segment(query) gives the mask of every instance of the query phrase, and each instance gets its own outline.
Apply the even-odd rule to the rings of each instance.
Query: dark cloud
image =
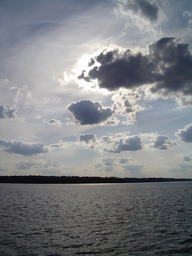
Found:
[[[112,116],[113,112],[111,108],[107,108],[103,107],[101,103],[97,102],[93,102],[89,100],[82,100],[82,101],[74,103],[68,107],[68,109],[72,114],[75,120],[79,122],[82,125],[88,125],[98,124],[104,122],[110,117]]]
[[[150,82],[151,83],[153,82],[153,78],[148,70],[153,70],[153,63],[145,56],[140,53],[136,54],[137,55],[132,55],[130,51],[125,51],[122,56],[119,52],[118,58],[115,50],[114,52],[114,56],[110,58],[110,61],[102,63],[100,66],[96,66],[92,69],[89,72],[87,79],[98,79],[100,88],[105,88],[109,90],[115,90],[123,87],[127,88],[131,88],[145,84]],[[109,53],[103,53],[103,55],[107,55]]]
[[[190,124],[189,124],[184,128],[179,130],[176,134],[181,140],[185,142],[190,143],[192,142],[192,123]]]
[[[49,119],[51,120],[46,121],[48,120],[45,120],[45,124],[46,122],[47,124],[60,127],[61,125],[61,121],[56,119]]]
[[[118,51],[116,48],[116,50],[105,52],[107,53],[102,52],[96,57],[96,61],[100,63],[101,64],[105,64],[110,62],[114,60],[112,59],[118,58]]]
[[[154,76],[154,80],[156,83],[152,90],[154,92],[164,89],[165,93],[170,92],[181,92],[186,95],[192,95],[192,56],[188,48],[187,44],[180,43],[173,38],[162,38],[156,43],[150,46],[149,47],[149,56],[156,66],[155,74]]]
[[[122,7],[126,10],[132,10],[132,11],[141,15],[153,22],[157,20],[158,19],[158,15],[159,9],[155,2],[148,0],[127,0],[125,1],[121,1],[122,5]]]
[[[92,134],[83,134],[79,135],[79,141],[83,141],[88,144],[91,143],[95,142],[96,140],[96,135]]]
[[[85,72],[87,71],[83,70],[81,74],[81,75],[78,76],[78,79],[83,79],[87,82],[90,82],[90,78],[87,76],[85,76]],[[89,66],[90,66],[90,65],[89,64]]]
[[[158,93],[166,95],[176,93],[181,93],[184,95],[192,95],[192,56],[188,48],[188,44],[181,43],[174,38],[170,37],[171,38],[163,38],[148,47],[149,51],[147,55],[140,52],[134,54],[129,50],[124,51],[124,53],[117,50],[109,51],[104,51],[94,58],[97,63],[88,73],[86,77],[83,72],[83,79],[89,81],[97,78],[100,88],[105,88],[111,91],[121,88],[125,88],[130,89],[139,87],[147,84],[151,86],[151,91],[154,93]]]
[[[128,99],[127,98],[124,102],[124,106],[126,113],[134,112],[133,111],[133,107],[131,103],[130,103]]]
[[[114,138],[110,137],[109,136],[107,140],[107,137],[102,138],[105,143],[106,143],[108,147],[105,148],[105,151],[112,153],[119,153],[123,151],[138,151],[142,149],[142,142],[140,137],[138,136],[125,136],[121,135],[123,136],[118,136]]]
[[[89,66],[91,66],[95,64],[95,61],[92,57],[88,65]]]
[[[12,108],[8,105],[0,105],[0,119],[9,118],[16,118],[16,109]]]
[[[132,136],[134,137],[130,137],[124,140],[120,140],[118,147],[118,150],[119,152],[124,151],[137,151],[142,149],[141,140],[142,139],[138,136]]]
[[[51,119],[51,121],[50,119],[48,123],[51,124],[55,124],[56,122],[56,120],[55,119]]]
[[[177,144],[173,141],[170,141],[168,137],[163,135],[158,135],[155,140],[153,146],[155,148],[157,148],[161,150],[165,150],[170,148],[176,145]]]
[[[125,164],[129,161],[128,160],[127,158],[122,158],[118,161],[120,161],[120,164]]]
[[[43,153],[47,153],[48,151],[44,144],[34,143],[35,144],[29,143],[27,143],[15,141],[11,142],[2,140],[0,140],[0,147],[4,149],[6,152],[18,154],[26,156],[28,156]]]
[[[183,159],[183,161],[188,162],[192,161],[191,160],[191,157],[189,156],[184,156]]]

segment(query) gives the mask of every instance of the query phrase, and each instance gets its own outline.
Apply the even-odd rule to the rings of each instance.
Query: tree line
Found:
[[[129,178],[109,177],[96,177],[82,176],[84,177],[76,176],[50,176],[32,175],[20,176],[16,175],[14,176],[0,176],[0,183],[16,183],[37,184],[74,184],[105,183],[131,183],[152,182],[164,182],[185,181],[192,181],[192,179],[188,179],[162,178],[157,178],[153,177],[147,178]]]

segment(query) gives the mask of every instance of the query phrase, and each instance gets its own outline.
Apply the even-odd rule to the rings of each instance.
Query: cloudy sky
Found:
[[[146,177],[184,177],[192,178],[192,35],[192,0],[186,0],[39,0],[0,0],[0,155],[0,175],[68,175],[91,176]]]

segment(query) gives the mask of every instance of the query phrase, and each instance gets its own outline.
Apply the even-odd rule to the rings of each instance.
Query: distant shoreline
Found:
[[[30,175],[26,176],[0,176],[0,183],[11,183],[32,184],[89,184],[114,183],[136,183],[157,182],[171,182],[188,181],[192,181],[192,179],[186,178],[156,178],[152,177],[146,178],[128,178],[110,177],[82,176],[84,177],[76,176],[49,176],[33,175]]]

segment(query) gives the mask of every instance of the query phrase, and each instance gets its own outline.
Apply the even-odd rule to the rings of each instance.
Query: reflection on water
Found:
[[[29,256],[92,255],[183,255],[192,255],[192,220],[191,216],[192,208],[192,182],[179,182],[177,183],[159,183],[125,184],[75,185],[54,185],[0,184],[0,199],[1,203],[0,212],[0,255],[5,256]]]

